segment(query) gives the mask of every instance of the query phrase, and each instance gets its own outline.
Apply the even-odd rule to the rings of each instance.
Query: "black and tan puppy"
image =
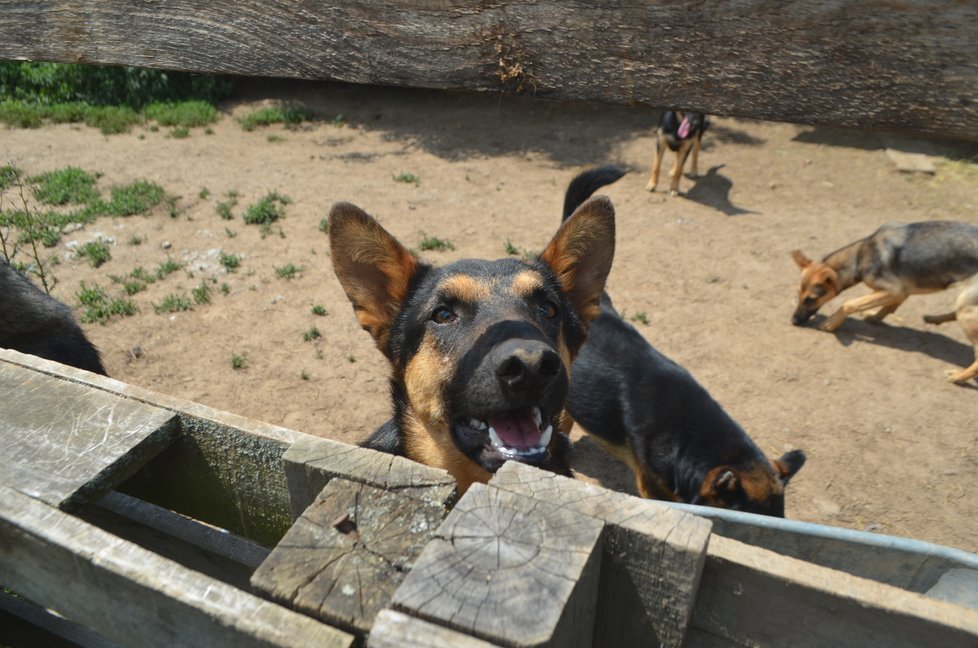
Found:
[[[667,148],[675,153],[675,162],[670,174],[670,195],[679,194],[679,184],[687,158],[692,152],[691,173],[694,177],[698,175],[698,159],[702,137],[709,123],[704,114],[688,112],[666,110],[661,112],[656,134],[657,138],[651,173],[646,189],[651,192],[656,190],[662,161]]]
[[[805,462],[805,455],[796,449],[775,460],[768,459],[741,428],[687,371],[658,351],[632,326],[617,313],[606,293],[601,299],[599,315],[572,366],[567,426],[575,422],[633,471],[639,493],[645,497],[727,508],[784,517],[784,487]],[[575,187],[574,200],[583,200],[602,185],[616,181],[624,173],[612,166],[595,170]],[[565,202],[565,219],[576,205],[572,200]]]
[[[5,261],[0,260],[0,348],[7,348],[55,361],[99,374],[106,374],[97,350],[77,324],[69,307],[43,292]]]
[[[350,203],[339,203],[331,209],[329,234],[334,269],[362,327],[369,332],[392,366],[393,418],[375,432],[364,445],[448,470],[464,492],[472,482],[485,482],[506,460],[518,460],[569,475],[567,438],[559,431],[568,392],[570,366],[599,311],[599,299],[612,263],[614,248],[614,210],[608,198],[596,197],[585,202],[566,220],[536,261],[463,259],[440,268],[419,261],[371,217]]]

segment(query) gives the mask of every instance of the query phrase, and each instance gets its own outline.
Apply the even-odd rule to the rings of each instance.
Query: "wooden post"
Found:
[[[331,479],[341,478],[366,484],[446,507],[452,504],[456,496],[456,483],[446,471],[429,467],[404,458],[322,438],[303,436],[293,443],[283,457],[293,517],[298,518]]]
[[[394,609],[503,646],[519,647],[544,646],[567,648],[590,646],[593,633],[603,522],[570,509],[475,483],[458,502],[393,597]]]
[[[369,632],[377,613],[389,604],[392,595],[447,513],[442,503],[418,500],[407,495],[341,479],[332,479],[253,575],[251,581],[254,588],[271,599],[363,637]]]
[[[655,502],[625,495],[547,472],[516,462],[507,462],[491,480],[490,486],[546,502],[558,503],[563,507],[607,522],[599,588],[594,646],[682,646],[698,592],[711,529],[709,521]]]

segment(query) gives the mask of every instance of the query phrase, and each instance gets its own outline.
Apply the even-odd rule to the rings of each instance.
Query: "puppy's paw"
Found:
[[[675,197],[679,195],[679,193],[678,188],[671,188],[669,192],[669,196]]]
[[[959,385],[965,385],[973,376],[968,371],[946,370],[945,375],[948,382]]]
[[[657,184],[653,182],[649,182],[645,187],[648,192],[655,192],[656,188],[657,188]]]
[[[836,322],[829,318],[818,324],[817,328],[822,331],[827,332],[833,332],[840,326],[842,322]]]

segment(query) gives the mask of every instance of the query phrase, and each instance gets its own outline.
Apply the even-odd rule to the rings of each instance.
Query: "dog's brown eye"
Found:
[[[433,321],[439,324],[445,324],[457,320],[457,314],[449,308],[441,305],[440,307],[436,308],[432,316]]]
[[[557,306],[553,302],[549,301],[544,301],[540,307],[540,311],[543,316],[548,319],[554,318],[557,314]]]

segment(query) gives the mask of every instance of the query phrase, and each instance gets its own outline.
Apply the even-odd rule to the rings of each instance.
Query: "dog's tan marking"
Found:
[[[451,378],[452,361],[439,353],[433,347],[430,336],[426,334],[416,354],[408,361],[404,374],[404,380],[411,410],[417,415],[426,426],[447,426],[444,398],[444,390]]]
[[[530,270],[526,270],[517,274],[514,278],[511,285],[511,289],[514,294],[520,297],[527,298],[532,296],[543,287],[543,279],[538,272]]]
[[[482,301],[488,300],[492,292],[492,288],[489,284],[471,276],[462,274],[458,274],[449,277],[442,282],[439,286],[439,291],[448,297],[456,299],[461,302],[473,304]]]
[[[875,308],[888,309],[890,313],[906,300],[906,296],[883,291],[876,291],[867,295],[846,302],[825,321],[820,325],[820,329],[830,332],[836,330],[845,320],[851,314]]]
[[[450,473],[457,482],[460,496],[475,482],[487,483],[492,475],[484,470],[460,451],[454,443],[447,425],[437,426],[423,423],[417,416],[410,412],[404,417],[403,428],[406,455],[411,459],[427,465],[443,469]]]

